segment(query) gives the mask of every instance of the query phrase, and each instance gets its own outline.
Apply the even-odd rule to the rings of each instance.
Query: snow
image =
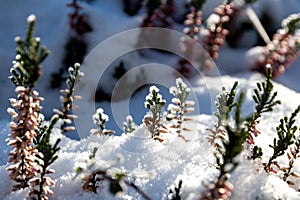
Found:
[[[203,73],[187,81],[187,87],[191,88],[190,100],[195,102],[195,111],[190,115],[193,120],[185,123],[185,127],[194,130],[183,134],[190,142],[186,142],[174,134],[165,134],[163,143],[149,139],[150,134],[141,120],[147,111],[143,106],[149,87],[136,93],[137,87],[132,90],[123,90],[114,103],[103,102],[95,104],[92,97],[87,89],[93,90],[90,85],[99,80],[98,74],[85,73],[87,79],[81,87],[81,94],[87,94],[87,102],[79,103],[83,111],[89,110],[91,105],[95,105],[92,109],[102,107],[101,113],[105,120],[111,119],[105,126],[118,132],[117,136],[107,136],[89,135],[89,130],[94,127],[92,115],[80,114],[76,124],[80,135],[68,137],[61,135],[58,130],[54,130],[51,138],[53,142],[62,137],[58,160],[51,165],[55,172],[51,177],[55,181],[54,194],[50,199],[70,200],[89,199],[116,199],[108,191],[108,185],[105,181],[96,195],[82,190],[82,176],[75,173],[75,169],[79,167],[85,168],[92,152],[96,147],[95,158],[98,168],[113,170],[119,170],[128,174],[128,178],[154,199],[167,199],[169,188],[173,188],[178,184],[179,180],[183,181],[183,199],[197,199],[204,189],[202,182],[210,182],[219,174],[215,166],[214,149],[205,139],[209,128],[213,128],[216,120],[213,115],[216,96],[223,86],[229,89],[235,81],[239,82],[238,89],[242,89],[246,95],[243,109],[245,116],[254,110],[252,95],[257,81],[263,80],[263,76],[249,71],[255,61],[262,53],[262,47],[246,48],[256,43],[256,31],[248,31],[240,41],[239,48],[233,49],[225,45],[220,52],[220,57],[216,62],[217,68],[212,72]],[[8,79],[11,62],[14,58],[14,39],[19,40],[18,33],[24,38],[26,27],[26,17],[28,22],[36,21],[37,25],[36,35],[41,39],[41,43],[51,50],[51,54],[43,64],[43,73],[37,89],[45,99],[43,111],[48,120],[52,115],[52,109],[59,107],[59,91],[49,89],[49,78],[60,66],[63,58],[65,42],[71,33],[68,23],[68,14],[71,10],[66,8],[67,0],[38,1],[34,0],[22,1],[2,1],[0,16],[0,60],[3,67],[0,76],[1,91],[0,130],[0,177],[1,181],[0,194],[2,200],[22,200],[27,194],[29,190],[11,192],[12,183],[6,170],[10,148],[7,144],[6,139],[9,133],[9,123],[10,117],[7,112],[13,113],[8,100],[16,97],[13,86]],[[144,57],[136,51],[123,55],[117,53],[133,50],[135,44],[131,41],[138,35],[132,35],[124,40],[113,40],[106,46],[105,55],[112,59],[105,63],[113,66],[121,60],[125,61],[128,71],[127,78],[123,80],[127,84],[135,84],[135,78],[143,73],[148,78],[142,82],[153,86],[149,90],[159,91],[168,105],[172,100],[169,90],[175,92],[174,88],[170,88],[175,82],[176,77],[172,68],[176,62],[177,56],[144,50]],[[246,160],[244,151],[238,159],[240,164],[236,171],[231,175],[230,180],[234,187],[232,199],[300,199],[300,194],[275,175],[266,175],[262,169],[261,163]],[[89,19],[93,27],[93,32],[87,33],[85,37],[88,43],[90,52],[100,43],[124,31],[139,27],[142,19],[142,14],[129,18],[122,10],[122,0],[95,0],[90,3],[82,3],[83,10],[89,14]],[[264,155],[261,162],[266,162],[273,150],[269,147],[276,135],[276,127],[282,117],[288,115],[299,105],[300,93],[299,79],[300,73],[298,67],[300,63],[299,58],[282,76],[276,79],[274,85],[283,104],[275,108],[274,112],[264,114],[257,127],[263,133],[254,140],[263,149]],[[274,20],[270,27],[279,27],[282,19],[292,13],[300,12],[299,0],[260,0],[252,6],[260,17],[264,12],[272,10],[272,14],[266,13]],[[207,23],[215,23],[218,19],[213,16],[208,18],[214,7],[224,1],[217,0],[205,4],[203,16]],[[130,113],[137,127],[132,133],[122,134],[123,122]],[[127,188],[127,192],[118,198],[122,199],[143,199],[131,188]],[[100,62],[98,54],[90,54],[85,64],[87,68]],[[110,67],[99,83],[113,83],[109,75],[114,71]],[[295,171],[300,172],[300,162],[296,162]],[[182,31],[182,26],[174,25],[175,30]],[[280,163],[287,164],[287,160],[281,157]],[[113,85],[107,85],[107,90],[113,89]],[[175,4],[180,5],[184,0],[178,0]]]

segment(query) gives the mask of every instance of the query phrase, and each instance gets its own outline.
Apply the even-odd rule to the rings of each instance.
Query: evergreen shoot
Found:
[[[290,147],[288,153],[287,151],[287,155],[286,153],[289,162],[288,163],[288,167],[283,167],[281,168],[284,173],[282,179],[287,182],[290,186],[294,186],[295,184],[296,183],[292,181],[291,178],[300,178],[300,174],[294,171],[294,168],[296,159],[300,157],[300,138],[298,137],[294,144]],[[298,191],[300,190],[298,189],[297,189]]]
[[[11,72],[12,76],[10,76],[11,81],[17,86],[22,86],[26,87],[33,88],[38,80],[41,74],[41,64],[45,59],[49,53],[44,46],[40,47],[40,37],[34,37],[34,34],[36,18],[34,15],[30,15],[27,19],[28,25],[26,39],[24,40],[20,37],[16,37],[15,40],[16,44],[17,44],[15,61],[13,61],[13,67],[11,68]]]
[[[42,200],[46,200],[48,199],[47,195],[54,194],[50,187],[54,185],[54,181],[47,175],[52,174],[55,172],[54,170],[49,168],[50,165],[57,160],[58,156],[57,153],[61,147],[58,147],[59,143],[60,143],[61,139],[57,139],[54,144],[50,144],[50,137],[53,129],[59,118],[56,114],[51,120],[49,125],[40,126],[40,130],[39,133],[35,139],[35,146],[38,151],[38,153],[35,160],[38,165],[37,173],[38,173],[36,177],[31,180],[30,185],[30,191],[29,195],[31,199]]]
[[[182,135],[182,131],[189,131],[191,130],[187,128],[182,126],[185,121],[189,121],[193,119],[183,116],[186,114],[194,111],[193,104],[194,106],[194,101],[188,101],[187,98],[188,98],[191,91],[191,90],[187,85],[181,78],[177,78],[176,81],[176,86],[174,86],[170,87],[169,92],[176,97],[172,99],[172,104],[169,104],[168,108],[168,112],[167,119],[173,121],[174,123],[169,127],[175,130],[179,137],[183,138],[186,142],[188,140]]]
[[[266,163],[265,164],[264,168],[267,173],[277,173],[277,171],[281,169],[281,168],[276,160],[279,156],[281,156],[285,153],[289,146],[295,143],[295,134],[298,128],[295,124],[296,120],[296,116],[299,114],[300,110],[300,106],[298,106],[288,119],[288,117],[284,117],[284,118],[280,120],[280,125],[276,127],[278,138],[274,138],[273,143],[273,144],[269,146],[273,149],[273,153],[268,162]]]
[[[149,115],[145,115],[144,119],[144,123],[148,128],[151,134],[151,138],[157,139],[157,140],[161,141],[163,140],[159,137],[160,133],[165,132],[165,127],[161,124],[161,120],[162,116],[161,115],[162,109],[165,105],[166,102],[159,93],[159,89],[155,86],[151,86],[149,89],[149,94],[146,96],[144,104],[147,109],[149,109],[150,113]]]
[[[216,115],[222,118],[224,115],[224,121],[222,121],[224,129],[227,139],[221,139],[221,143],[222,147],[217,149],[217,153],[215,154],[218,167],[220,173],[216,180],[210,184],[205,185],[207,189],[202,195],[201,199],[228,199],[230,198],[233,187],[229,180],[230,173],[234,171],[238,165],[237,159],[236,157],[243,151],[245,142],[247,137],[247,128],[243,126],[244,122],[241,112],[241,108],[244,96],[244,93],[240,93],[240,94],[235,102],[235,90],[237,86],[237,83],[235,83],[232,88],[230,93],[223,93],[223,95],[220,95],[219,100],[222,99],[221,96],[225,97],[222,104],[218,105],[219,113],[218,111]],[[230,123],[230,117],[234,120],[235,124]],[[224,106],[224,102],[226,102],[228,106]],[[233,110],[234,106],[236,108]]]
[[[247,120],[247,124],[249,131],[248,137],[247,140],[248,144],[250,144],[250,148],[252,155],[249,157],[254,160],[261,157],[263,154],[261,147],[255,146],[254,138],[258,136],[260,132],[256,127],[259,122],[261,115],[264,113],[273,111],[273,108],[277,105],[281,103],[280,101],[276,99],[277,95],[277,91],[273,92],[274,88],[272,81],[272,69],[270,65],[266,65],[267,70],[266,79],[265,81],[260,83],[260,82],[257,83],[257,87],[254,91],[253,99],[255,103],[255,112],[251,115],[249,116]]]
[[[230,91],[227,91],[225,87],[222,88],[222,93],[221,93],[217,96],[217,100],[215,104],[217,110],[214,114],[217,118],[218,121],[214,129],[209,129],[207,130],[211,133],[209,135],[205,137],[208,141],[209,142],[216,147],[219,152],[223,147],[221,142],[226,140],[226,134],[225,127],[224,127],[226,122],[229,118],[230,113],[236,104],[234,101],[236,93],[236,89],[238,85],[238,82],[235,82],[233,86]]]
[[[69,125],[77,116],[72,114],[71,112],[72,110],[77,108],[77,106],[73,105],[73,101],[81,99],[81,97],[77,95],[74,95],[74,91],[75,85],[84,75],[80,70],[80,64],[76,63],[74,67],[70,67],[68,70],[68,77],[66,81],[67,88],[60,91],[62,95],[60,98],[61,103],[62,107],[61,109],[54,109],[54,111],[59,117],[59,118],[63,120],[63,122],[61,126],[61,130],[64,132],[72,131],[75,129],[74,127]]]

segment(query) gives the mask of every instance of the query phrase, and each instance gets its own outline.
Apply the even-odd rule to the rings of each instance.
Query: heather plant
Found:
[[[273,92],[274,88],[272,81],[271,82],[272,76],[272,69],[270,65],[266,65],[267,72],[266,77],[266,81],[261,83],[257,82],[257,88],[254,89],[253,101],[255,102],[255,112],[249,116],[247,120],[247,124],[249,131],[248,135],[247,142],[249,145],[249,149],[251,150],[251,154],[250,158],[256,160],[254,159],[261,158],[261,157],[263,153],[261,147],[256,146],[255,143],[254,138],[258,136],[261,132],[256,128],[258,124],[262,114],[264,113],[273,111],[274,107],[282,102],[276,99],[277,95],[277,91]]]
[[[39,134],[35,137],[34,144],[38,152],[36,155],[35,161],[38,166],[36,171],[37,173],[35,177],[30,181],[30,190],[29,195],[31,199],[44,200],[48,199],[48,195],[54,194],[51,188],[55,183],[48,175],[53,174],[55,171],[52,169],[50,169],[50,165],[57,160],[58,156],[57,154],[60,149],[59,144],[61,140],[60,138],[56,140],[54,144],[51,144],[50,139],[51,133],[54,128],[55,124],[58,122],[59,118],[57,115],[54,115],[49,124],[50,125],[40,125]]]
[[[60,98],[61,104],[62,105],[61,109],[54,109],[54,111],[59,117],[59,118],[63,120],[63,122],[60,127],[63,132],[73,131],[75,129],[74,127],[70,125],[75,118],[77,118],[77,116],[72,114],[71,111],[77,108],[77,105],[73,105],[73,101],[81,99],[81,97],[77,95],[74,95],[74,91],[75,85],[84,75],[80,70],[80,65],[81,64],[77,63],[73,66],[75,67],[70,67],[68,70],[68,77],[66,81],[67,88],[60,91],[62,95]]]
[[[234,10],[234,4],[229,1],[225,1],[225,2],[217,7],[214,14],[210,16],[208,20],[207,27],[209,32],[205,38],[203,44],[204,48],[208,51],[209,55],[214,59],[217,59],[219,55],[218,56],[218,51],[225,41],[227,34],[228,36],[229,30],[225,28],[226,23],[228,23]]]
[[[39,152],[34,145],[33,147],[33,140],[38,134],[41,119],[39,114],[41,110],[40,102],[44,99],[39,96],[38,92],[33,89],[41,73],[41,62],[47,57],[48,53],[45,47],[40,47],[40,39],[34,37],[34,31],[36,19],[34,15],[30,15],[27,19],[28,23],[27,35],[25,41],[18,37],[15,40],[18,46],[16,50],[17,55],[11,70],[12,75],[10,78],[16,87],[16,91],[18,94],[17,99],[10,99],[10,103],[14,109],[10,108],[8,111],[12,117],[12,120],[10,126],[11,131],[7,140],[12,149],[9,155],[9,161],[10,165],[6,168],[10,173],[11,179],[15,181],[13,186],[13,190],[19,190],[28,187],[32,178],[36,175],[37,168],[35,164],[35,155]]]
[[[231,195],[233,189],[233,185],[229,182],[229,178],[230,174],[235,170],[238,165],[237,156],[242,152],[244,148],[244,144],[247,138],[248,130],[243,124],[244,122],[242,118],[241,112],[241,108],[244,96],[242,91],[235,101],[235,92],[231,93],[234,94],[228,97],[231,97],[226,100],[230,99],[233,110],[229,111],[227,109],[224,122],[224,128],[226,132],[227,140],[221,140],[222,144],[222,148],[215,154],[218,167],[219,171],[219,174],[215,181],[209,184],[205,184],[206,190],[202,194],[201,199],[229,199]],[[230,122],[229,117],[232,117],[234,121],[234,125]],[[236,84],[232,87],[235,88]]]
[[[135,124],[131,115],[128,115],[126,118],[126,120],[123,124],[123,130],[125,134],[131,133],[136,130],[136,124]]]
[[[50,141],[50,137],[53,130],[58,122],[61,121],[61,126],[60,124],[59,130],[63,133],[76,129],[70,125],[77,116],[69,113],[71,110],[76,108],[73,104],[74,100],[80,99],[80,96],[74,95],[74,89],[75,85],[84,74],[79,70],[81,65],[75,63],[75,66],[69,68],[69,75],[67,81],[66,80],[67,89],[62,90],[62,95],[60,99],[62,106],[60,109],[54,109],[55,114],[52,118],[49,123],[41,123],[39,127],[39,134],[35,137],[34,144],[38,151],[38,153],[35,160],[38,165],[37,176],[33,178],[31,182],[31,186],[29,196],[33,199],[48,199],[47,195],[54,194],[50,187],[54,185],[54,181],[47,175],[51,174],[55,172],[53,169],[50,169],[50,165],[57,160],[58,156],[57,154],[60,149],[59,144],[61,140],[60,138],[57,138],[53,145]]]
[[[242,91],[235,101],[236,91],[238,83],[235,83],[229,93],[223,87],[223,92],[217,97],[216,106],[217,110],[215,114],[219,122],[216,124],[214,129],[208,129],[210,133],[206,138],[209,142],[215,146],[217,150],[215,154],[217,161],[218,168],[220,173],[215,182],[206,185],[207,189],[203,194],[202,199],[211,199],[220,198],[227,199],[230,197],[233,186],[229,183],[228,178],[231,172],[233,172],[238,165],[235,157],[239,155],[244,149],[250,150],[252,154],[251,158],[254,159],[262,157],[262,148],[253,145],[255,144],[254,139],[259,133],[256,127],[262,114],[263,113],[272,111],[274,106],[280,103],[280,101],[276,100],[277,92],[273,92],[273,84],[271,80],[272,76],[272,69],[268,66],[268,73],[264,82],[258,82],[254,92],[253,99],[255,103],[255,112],[248,117],[244,118],[241,111],[244,94]],[[233,120],[234,124],[230,121]]]
[[[234,100],[236,93],[236,89],[238,85],[238,82],[235,82],[233,86],[230,91],[227,91],[225,87],[222,88],[222,92],[217,96],[217,100],[215,104],[217,110],[214,114],[217,118],[218,121],[214,129],[209,129],[207,130],[211,133],[209,135],[205,137],[208,141],[210,143],[214,146],[215,146],[218,151],[218,152],[222,152],[223,147],[222,142],[226,140],[226,131],[224,126],[226,121],[229,117],[229,115],[233,108],[236,104]]]
[[[90,130],[91,134],[93,134],[98,135],[96,134],[103,135],[108,135],[116,133],[112,130],[108,130],[105,128],[105,124],[109,119],[108,115],[105,114],[103,109],[102,108],[98,108],[95,114],[92,116],[94,124],[98,126],[98,128],[96,129],[92,129]]]
[[[191,118],[183,116],[188,113],[193,112],[194,108],[192,106],[194,105],[194,101],[188,101],[187,98],[188,98],[191,91],[191,90],[187,85],[181,78],[177,78],[176,81],[176,86],[172,86],[169,90],[171,94],[175,96],[176,97],[172,99],[172,104],[169,104],[168,108],[168,112],[167,119],[174,123],[169,127],[173,129],[174,129],[178,136],[182,138],[186,141],[188,141],[182,134],[183,131],[189,131],[191,130],[183,126],[184,121],[188,121],[192,120]]]
[[[124,192],[126,190],[126,186],[130,187],[140,194],[144,199],[149,200],[153,200],[147,194],[132,181],[126,180],[127,174],[123,172],[116,172],[112,173],[111,171],[107,170],[94,170],[89,176],[85,176],[83,179],[85,182],[83,186],[83,189],[91,192],[97,193],[98,185],[99,181],[106,181],[110,184],[108,188],[110,193],[115,196],[119,194]]]
[[[62,124],[60,128],[62,132],[75,129],[70,127],[65,126],[77,116],[70,114],[72,107],[72,102],[80,97],[74,95],[74,85],[84,74],[78,70],[81,65],[77,64],[69,69],[69,75],[67,79],[67,89],[62,91],[63,95],[61,98],[62,105],[62,109],[55,109],[56,114],[52,118],[49,123],[46,123],[41,112],[40,102],[43,100],[34,88],[41,74],[41,63],[49,54],[45,47],[40,47],[40,39],[34,37],[34,31],[36,19],[34,15],[28,16],[28,27],[26,40],[22,40],[19,36],[15,39],[18,46],[16,49],[17,55],[11,70],[12,75],[10,78],[15,85],[18,98],[10,100],[11,104],[15,109],[9,108],[8,111],[12,116],[12,121],[10,124],[11,132],[7,140],[9,145],[13,148],[10,154],[10,166],[6,167],[11,174],[11,179],[16,182],[13,186],[13,191],[29,187],[29,191],[28,198],[42,200],[48,199],[48,195],[54,194],[50,187],[54,185],[54,181],[47,175],[54,173],[54,170],[50,169],[50,165],[58,158],[59,144],[61,139],[58,139],[52,143],[50,141],[51,134],[56,125],[59,120],[63,120]]]
[[[72,3],[67,4],[67,6],[74,9],[74,12],[69,14],[70,23],[70,27],[79,35],[83,35],[85,33],[90,32],[93,30],[91,26],[88,21],[88,15],[84,13],[82,13],[82,7],[79,5],[78,4],[77,0],[72,0]]]
[[[201,9],[203,5],[205,2],[205,0],[195,0],[190,2],[191,6],[191,10],[189,14],[186,15],[186,19],[183,24],[187,27],[183,29],[183,33],[190,37],[195,41],[199,41],[199,37],[198,36],[200,32],[201,28],[202,20],[202,14]],[[181,50],[185,56],[185,58],[187,58],[192,61],[192,58],[195,52],[194,48],[194,44],[192,40],[186,38],[182,38],[181,43],[179,44]],[[180,68],[178,69],[180,73],[181,73],[186,76],[189,76],[191,68],[191,64],[187,60],[182,58],[178,62]]]
[[[284,118],[280,120],[280,125],[276,127],[278,138],[274,138],[273,143],[273,144],[269,146],[273,149],[273,153],[268,162],[264,164],[264,168],[267,173],[277,173],[281,168],[276,159],[280,156],[284,155],[289,146],[295,143],[296,138],[295,134],[298,129],[299,128],[295,125],[296,119],[294,118],[296,118],[300,111],[300,106],[298,106],[288,119],[288,117],[284,117]]]
[[[158,139],[156,140],[162,141],[162,140],[159,136],[161,132],[164,132],[165,127],[163,126],[161,122],[162,116],[161,111],[162,113],[162,108],[165,106],[166,102],[159,93],[159,89],[155,86],[151,86],[149,89],[149,94],[146,96],[145,100],[146,100],[144,104],[146,108],[150,111],[150,114],[144,116],[144,123],[147,127],[151,134],[151,138]]]

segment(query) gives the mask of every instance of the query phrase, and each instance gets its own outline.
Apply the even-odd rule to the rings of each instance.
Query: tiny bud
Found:
[[[27,21],[29,23],[31,23],[36,21],[36,16],[33,14],[32,14],[28,16]]]
[[[14,41],[15,39],[15,42],[17,42],[21,41],[21,37],[20,36],[16,36],[18,37],[15,37]]]

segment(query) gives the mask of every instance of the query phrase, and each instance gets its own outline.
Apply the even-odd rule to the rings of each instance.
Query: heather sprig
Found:
[[[209,32],[203,42],[203,47],[207,50],[209,54],[213,59],[217,59],[219,56],[218,52],[221,47],[225,41],[227,34],[228,36],[229,30],[225,28],[225,26],[230,20],[231,16],[234,11],[234,4],[229,2],[224,3],[220,5],[215,9],[215,13],[210,16],[207,21],[207,27]]]
[[[202,14],[201,10],[203,2],[205,1],[199,0],[195,0],[191,2],[192,7],[190,13],[186,15],[186,20],[184,21],[184,25],[186,26],[183,31],[186,35],[190,37],[191,38],[182,38],[179,45],[180,45],[180,49],[184,55],[184,56],[190,60],[192,60],[194,53],[194,41],[198,41],[199,39],[198,35],[199,35],[201,29],[202,19]],[[188,60],[183,58],[178,61],[179,67],[180,65],[179,71],[186,76],[188,76],[190,72],[191,68],[191,64],[187,61]],[[189,39],[192,38],[193,40]]]
[[[176,97],[172,99],[172,104],[168,105],[168,110],[169,114],[167,115],[167,119],[173,121],[174,123],[169,127],[175,130],[179,137],[183,138],[186,142],[188,140],[182,135],[182,131],[191,131],[187,128],[182,126],[185,121],[189,121],[193,119],[183,116],[186,114],[194,111],[193,104],[194,106],[194,101],[188,101],[187,98],[189,97],[191,90],[187,85],[181,78],[177,78],[176,81],[176,86],[174,86],[170,87],[169,92]]]
[[[266,163],[265,164],[264,168],[267,173],[277,173],[277,171],[281,169],[281,168],[276,160],[279,156],[281,156],[285,153],[289,146],[295,143],[295,134],[298,128],[295,124],[296,120],[295,118],[296,118],[300,111],[300,107],[299,105],[291,115],[292,116],[288,117],[287,116],[280,120],[280,125],[276,127],[278,138],[274,138],[273,143],[272,145],[268,145],[273,149],[273,153],[268,162]]]
[[[217,110],[214,114],[217,118],[218,121],[214,129],[209,129],[207,130],[211,133],[209,135],[205,137],[206,139],[219,150],[220,152],[223,147],[222,145],[222,141],[225,141],[226,135],[225,127],[224,126],[227,120],[229,120],[229,115],[233,108],[236,104],[234,101],[236,93],[236,89],[238,85],[238,82],[235,82],[233,86],[230,91],[227,91],[225,87],[222,88],[222,93],[221,93],[217,96],[217,100],[215,104]]]
[[[294,171],[293,168],[294,168],[296,159],[300,157],[300,138],[298,137],[294,144],[290,147],[288,153],[287,151],[287,155],[286,153],[289,162],[288,167],[282,167],[282,169],[281,169],[284,173],[282,177],[282,179],[288,183],[288,184],[292,186],[296,184],[288,178],[291,177],[300,178],[300,174]]]
[[[41,73],[41,62],[47,57],[48,53],[45,47],[40,47],[40,39],[34,37],[35,23],[36,19],[34,15],[30,15],[27,19],[28,25],[26,40],[23,40],[18,36],[15,40],[18,46],[16,49],[17,56],[15,61],[13,61],[13,66],[11,70],[12,75],[10,78],[17,88],[15,90],[18,94],[17,99],[10,99],[10,102],[13,108],[9,108],[8,111],[12,118],[10,125],[11,130],[7,142],[13,148],[9,155],[9,161],[10,165],[6,168],[10,173],[10,178],[16,182],[13,186],[13,191],[28,187],[32,178],[37,174],[37,167],[35,163],[35,157],[38,151],[33,144],[34,139],[38,134],[41,121],[40,113],[41,109],[40,103],[43,99],[38,92],[33,89]]]
[[[244,98],[244,94],[242,91],[239,95],[235,101],[235,89],[237,86],[236,82],[228,95],[224,94],[228,97],[224,99],[229,109],[221,110],[222,112],[217,115],[221,116],[225,116],[223,123],[224,131],[227,137],[227,140],[221,139],[222,148],[217,148],[218,152],[215,154],[218,167],[220,172],[218,177],[214,182],[205,185],[207,190],[203,192],[201,199],[228,199],[231,195],[232,190],[233,186],[229,181],[230,172],[231,173],[235,170],[238,165],[237,156],[243,151],[248,132],[247,127],[243,126],[244,122],[241,112],[242,103]],[[229,121],[231,116],[236,124],[233,124]],[[219,115],[222,113],[223,115]]]
[[[112,130],[107,130],[105,126],[105,123],[110,120],[109,119],[108,115],[105,114],[103,109],[102,108],[98,108],[95,114],[92,116],[94,124],[98,126],[98,128],[96,129],[92,129],[90,130],[91,134],[93,134],[98,135],[96,134],[102,135],[107,135],[116,133]]]
[[[131,133],[136,130],[136,124],[135,124],[131,115],[128,115],[126,118],[126,120],[123,124],[123,130],[125,134]]]
[[[52,174],[55,172],[53,169],[50,169],[50,165],[57,160],[58,156],[57,153],[61,147],[58,146],[61,140],[60,138],[56,140],[54,144],[50,144],[50,137],[53,129],[55,125],[59,119],[59,115],[54,115],[50,121],[49,125],[40,125],[40,130],[38,134],[35,139],[35,146],[38,151],[37,155],[35,160],[39,167],[37,171],[38,175],[30,181],[30,187],[31,185],[29,196],[33,199],[44,200],[48,199],[47,195],[54,194],[50,187],[54,185],[54,181],[47,175]]]
[[[26,39],[24,40],[20,37],[15,37],[15,41],[18,47],[16,49],[16,56],[14,62],[13,60],[13,65],[10,71],[11,71],[12,76],[9,77],[13,83],[17,86],[22,86],[26,87],[33,88],[38,80],[41,74],[41,64],[49,54],[45,46],[40,46],[40,37],[34,37],[34,34],[36,18],[34,15],[30,15],[27,19],[28,25]]]
[[[266,66],[267,70],[266,79],[265,81],[260,83],[259,81],[257,84],[257,88],[254,89],[254,92],[253,99],[255,103],[255,112],[247,119],[248,123],[247,124],[249,129],[249,133],[248,137],[247,142],[252,145],[254,144],[254,137],[256,137],[261,133],[257,130],[256,126],[259,122],[259,119],[263,113],[269,112],[273,111],[274,106],[275,106],[281,103],[279,100],[276,100],[277,94],[276,90],[274,93],[274,87],[272,81],[272,68],[268,65]]]
[[[277,77],[284,73],[286,68],[290,66],[295,60],[299,54],[299,47],[300,35],[299,31],[297,31],[300,27],[300,14],[293,14],[283,20],[282,24],[282,28],[277,31],[274,35],[272,41],[265,46],[262,56],[258,58],[257,65],[254,69],[261,72],[266,73],[264,66],[267,64],[271,64],[273,71],[273,77]]]
[[[76,63],[74,67],[70,67],[68,71],[68,77],[66,81],[67,88],[60,91],[62,95],[60,98],[61,103],[62,107],[59,109],[54,109],[54,111],[59,117],[59,118],[63,120],[63,122],[61,126],[61,130],[64,132],[72,131],[75,129],[74,127],[69,125],[78,116],[71,114],[71,111],[77,107],[77,106],[73,105],[73,101],[81,99],[81,97],[77,95],[74,95],[75,85],[84,75],[80,70],[80,64]]]
[[[162,108],[165,106],[166,102],[159,93],[159,89],[155,86],[151,86],[149,89],[149,92],[145,99],[144,106],[149,110],[151,114],[145,116],[143,122],[144,120],[144,123],[148,128],[151,134],[151,138],[157,139],[160,140],[159,136],[162,130],[163,126],[161,123],[161,117]]]
[[[10,123],[10,127],[11,131],[7,140],[8,144],[13,148],[9,155],[9,161],[10,165],[6,168],[10,173],[11,179],[15,181],[13,186],[13,190],[19,190],[25,188],[29,186],[29,181],[35,176],[37,172],[37,168],[35,162],[35,157],[38,151],[34,145],[33,147],[33,142],[34,138],[38,135],[40,120],[39,113],[41,109],[40,102],[44,99],[40,97],[39,98],[39,94],[31,88],[26,88],[22,86],[16,87],[16,91],[18,95],[17,99],[10,99],[10,103],[14,109],[10,108],[7,110],[12,117],[12,121]]]

